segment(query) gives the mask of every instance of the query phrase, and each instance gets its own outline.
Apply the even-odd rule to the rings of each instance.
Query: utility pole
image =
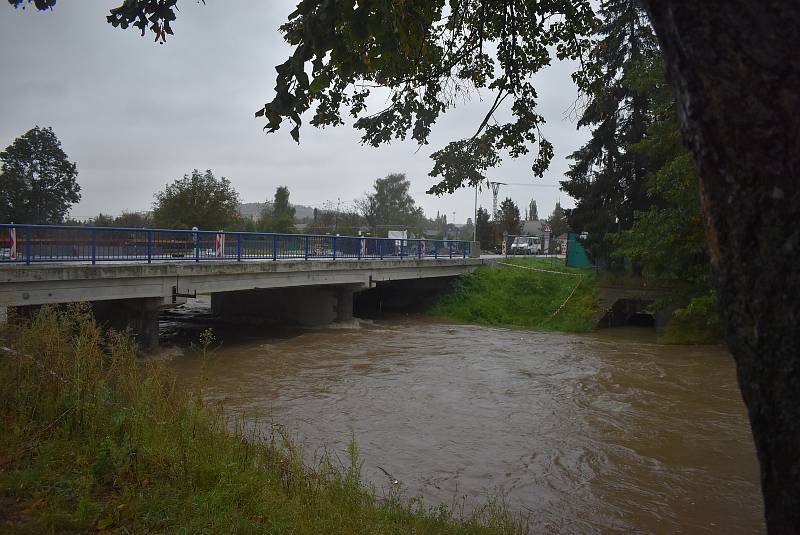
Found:
[[[477,240],[477,203],[478,189],[478,185],[476,182],[475,187],[474,207],[473,228],[473,242]]]

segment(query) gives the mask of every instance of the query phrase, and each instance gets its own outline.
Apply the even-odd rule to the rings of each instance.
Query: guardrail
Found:
[[[150,263],[156,261],[224,261],[299,259],[387,259],[468,257],[470,253],[470,241],[378,238],[373,237],[241,232],[101,227],[86,227],[59,225],[0,224],[0,263],[87,262],[94,264],[101,262],[140,261]]]

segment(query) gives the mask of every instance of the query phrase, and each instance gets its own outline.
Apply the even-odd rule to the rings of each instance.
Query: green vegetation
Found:
[[[0,221],[4,223],[14,222],[20,224],[48,224],[61,223],[72,205],[80,200],[80,187],[77,181],[78,171],[75,163],[70,162],[53,130],[49,127],[43,128],[36,126],[16,139],[0,153]]]
[[[570,276],[515,267],[483,268],[463,278],[453,294],[445,298],[432,309],[430,313],[452,319],[487,325],[505,325],[566,332],[584,332],[594,329],[598,296],[594,273],[590,270],[563,267],[563,263],[545,259],[509,259],[505,262],[526,268],[542,269],[575,274]]]
[[[692,299],[687,307],[676,310],[667,324],[659,341],[663,343],[674,344],[704,344],[719,343],[722,338],[722,330],[720,322],[720,318],[715,295],[710,293]]]
[[[33,319],[14,322],[4,335],[11,347],[0,356],[0,488],[0,531],[31,533],[114,531],[122,533],[172,532],[193,533],[523,533],[525,528],[512,520],[500,504],[491,503],[460,520],[446,508],[425,509],[419,500],[407,500],[395,493],[379,499],[361,481],[357,446],[349,446],[349,466],[337,467],[325,456],[313,468],[303,464],[301,451],[280,433],[265,437],[257,435],[258,426],[243,421],[225,422],[221,415],[203,407],[201,390],[189,391],[179,388],[162,363],[138,360],[125,336],[102,333],[85,308],[55,310],[46,308]]]

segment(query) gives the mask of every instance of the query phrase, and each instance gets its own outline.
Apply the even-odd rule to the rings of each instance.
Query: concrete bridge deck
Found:
[[[356,260],[272,261],[179,263],[121,263],[92,265],[80,264],[48,264],[26,265],[12,264],[0,266],[0,306],[22,306],[81,301],[94,301],[143,298],[160,298],[166,306],[178,301],[181,294],[226,292],[248,290],[310,286],[343,285],[366,289],[378,282],[400,280],[456,276],[474,271],[484,262],[479,258],[429,259],[406,259],[400,260]]]
[[[158,345],[158,311],[186,302],[187,297],[210,293],[215,314],[236,319],[247,316],[310,325],[318,325],[352,319],[354,293],[370,289],[380,284],[399,284],[405,281],[440,281],[445,286],[450,278],[474,271],[484,263],[481,258],[464,258],[296,260],[232,262],[228,261],[84,264],[80,263],[0,264],[0,307],[34,307],[39,305],[75,302],[91,302],[99,320],[119,329],[132,327],[142,348],[152,348]]]

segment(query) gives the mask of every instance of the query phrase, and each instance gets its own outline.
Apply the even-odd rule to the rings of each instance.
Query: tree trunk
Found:
[[[664,52],[685,135],[699,165],[703,206],[710,253],[716,274],[719,298],[728,343],[736,361],[739,384],[747,407],[760,464],[767,527],[770,533],[800,533],[800,192],[797,187],[800,168],[800,3],[786,0],[643,0]]]

